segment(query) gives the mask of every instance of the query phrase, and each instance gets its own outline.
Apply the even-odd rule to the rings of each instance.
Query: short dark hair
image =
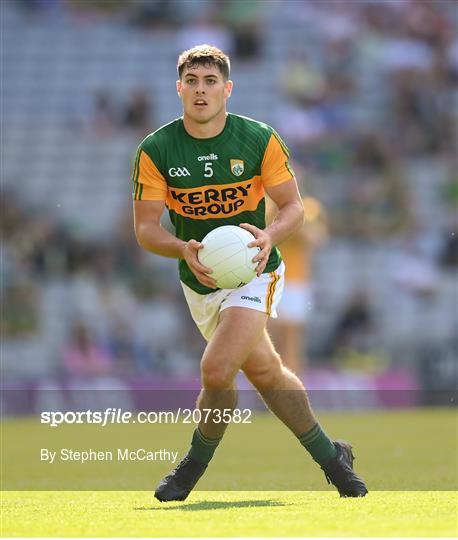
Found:
[[[203,44],[184,51],[179,55],[177,65],[178,76],[181,79],[185,67],[190,68],[201,65],[212,65],[218,68],[225,80],[229,80],[230,70],[230,61],[228,56],[222,51],[216,47],[207,44]]]

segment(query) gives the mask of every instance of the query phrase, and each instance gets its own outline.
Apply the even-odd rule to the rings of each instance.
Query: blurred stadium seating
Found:
[[[175,262],[144,254],[135,246],[130,219],[130,168],[137,144],[144,134],[126,127],[121,120],[125,105],[136,90],[145,89],[151,101],[152,130],[180,115],[180,104],[174,89],[176,56],[192,37],[222,39],[234,53],[232,77],[236,83],[228,110],[274,124],[308,174],[307,191],[322,201],[330,214],[331,240],[315,257],[316,308],[311,323],[310,352],[312,367],[376,373],[393,368],[407,369],[425,386],[443,376],[445,386],[456,376],[456,328],[458,307],[456,241],[457,228],[456,137],[458,82],[457,6],[446,0],[364,0],[348,3],[327,0],[250,2],[251,10],[238,1],[104,2],[2,0],[2,30],[2,175],[3,239],[2,292],[4,303],[2,366],[6,382],[52,377],[64,373],[63,352],[75,323],[82,322],[91,330],[92,339],[112,355],[113,372],[121,377],[143,373],[173,376],[197,373],[201,343],[180,295]],[[372,330],[354,328],[345,350],[329,347],[340,319],[357,292],[363,290],[372,319]],[[129,337],[130,356],[120,359],[115,345],[121,331]],[[427,349],[448,360],[441,376],[424,354]],[[103,91],[111,102],[110,115],[96,106],[96,95]],[[386,150],[366,150],[374,136]]]

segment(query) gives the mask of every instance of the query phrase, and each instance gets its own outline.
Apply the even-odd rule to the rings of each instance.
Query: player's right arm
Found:
[[[213,271],[199,263],[197,256],[197,251],[203,247],[201,243],[193,239],[186,242],[179,239],[162,227],[160,221],[165,205],[165,201],[157,200],[134,200],[134,206],[133,210],[134,218],[134,228],[137,241],[142,248],[158,255],[171,258],[184,259],[200,283],[211,288],[216,288],[216,281],[208,275]]]
[[[216,288],[216,282],[208,275],[212,270],[204,266],[198,261],[197,254],[198,250],[203,247],[201,243],[193,239],[186,242],[179,239],[162,227],[160,221],[165,205],[165,201],[151,200],[134,200],[134,228],[137,241],[142,248],[158,255],[171,258],[184,259],[196,277],[202,284],[212,288]]]
[[[197,257],[198,250],[203,247],[201,243],[193,239],[186,242],[178,238],[162,227],[160,221],[165,205],[168,189],[166,179],[144,148],[140,145],[136,157],[132,179],[134,187],[133,192],[134,206],[133,210],[135,235],[140,246],[146,250],[161,256],[185,260],[191,270],[202,284],[212,288],[216,288],[216,282],[207,274],[212,273],[210,269],[200,264]]]
[[[184,250],[187,243],[179,239],[162,227],[160,220],[165,207],[165,201],[157,200],[134,200],[134,228],[136,237],[139,244],[142,248],[161,256],[180,259],[184,258]]]

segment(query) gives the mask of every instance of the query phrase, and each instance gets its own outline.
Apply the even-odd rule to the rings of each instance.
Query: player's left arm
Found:
[[[280,184],[265,188],[268,195],[278,207],[278,212],[274,221],[267,227],[263,230],[246,223],[240,225],[252,233],[257,239],[248,245],[251,246],[257,246],[262,249],[253,260],[258,262],[256,269],[257,275],[260,276],[266,267],[272,248],[280,243],[302,226],[304,221],[304,210],[302,200],[300,196],[296,180],[293,176],[291,179]]]

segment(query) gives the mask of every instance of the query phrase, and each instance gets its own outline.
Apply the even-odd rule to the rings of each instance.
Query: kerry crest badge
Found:
[[[244,162],[243,160],[235,159],[231,159],[230,162],[231,171],[235,176],[239,176],[243,174],[244,170]]]

